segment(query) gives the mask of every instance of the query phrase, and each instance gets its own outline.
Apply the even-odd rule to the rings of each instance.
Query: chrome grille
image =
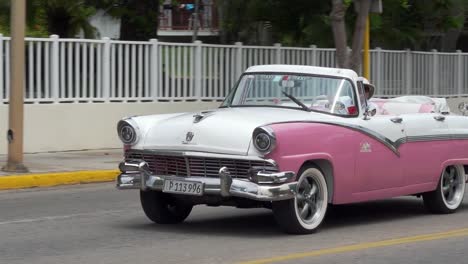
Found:
[[[274,172],[278,169],[272,164],[268,162],[259,160],[228,159],[224,158],[201,157],[189,156],[176,156],[128,152],[126,154],[126,160],[143,160],[147,162],[152,173],[158,175],[194,176],[203,177],[218,177],[219,169],[222,167],[228,167],[232,177],[239,178],[247,178],[249,169],[253,167],[260,167],[264,170]]]

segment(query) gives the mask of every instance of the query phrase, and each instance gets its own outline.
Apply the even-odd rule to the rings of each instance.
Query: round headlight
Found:
[[[254,130],[253,135],[253,144],[257,150],[265,154],[269,153],[275,148],[276,144],[276,138],[271,128],[267,127],[259,127]]]
[[[265,133],[260,133],[256,135],[255,140],[255,144],[258,150],[263,151],[264,151],[268,150],[271,145],[271,141],[269,136]]]
[[[120,139],[124,144],[128,144],[128,145],[136,143],[138,136],[137,132],[134,126],[133,126],[128,122],[123,120],[118,123],[118,134]]]
[[[463,113],[466,111],[468,111],[468,103],[463,102],[458,105],[459,110]]]

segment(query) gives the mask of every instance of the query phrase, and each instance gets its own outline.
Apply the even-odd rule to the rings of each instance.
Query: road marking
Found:
[[[105,210],[107,211],[102,211],[90,213],[82,213],[66,215],[56,216],[48,216],[36,218],[25,219],[21,219],[6,221],[0,222],[0,225],[14,224],[23,223],[28,223],[45,221],[50,220],[59,220],[66,219],[83,216],[90,216],[102,214],[108,214],[125,212],[128,210]]]
[[[321,249],[307,252],[297,253],[269,258],[259,259],[251,261],[241,262],[241,264],[261,264],[300,259],[308,257],[313,257],[331,254],[341,253],[376,248],[405,244],[450,238],[468,236],[468,228],[464,228],[462,229],[458,229],[445,232],[422,235],[392,239],[374,242],[370,242],[357,244],[338,247],[332,248]]]

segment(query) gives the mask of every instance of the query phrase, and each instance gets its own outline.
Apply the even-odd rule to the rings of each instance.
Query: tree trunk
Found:
[[[369,15],[370,3],[371,0],[360,0],[359,11],[355,24],[355,28],[353,36],[352,51],[350,61],[350,68],[359,73],[359,69],[362,62],[362,53],[361,53],[363,45],[363,41],[365,30],[366,23],[368,15]]]
[[[200,21],[199,16],[200,18],[199,10],[200,0],[195,0],[195,9],[193,15],[193,31],[192,42],[194,42],[197,40],[198,36],[198,32]]]
[[[332,0],[332,10],[330,16],[335,44],[336,52],[337,67],[344,68],[349,68],[347,49],[347,40],[345,24],[345,19],[344,21],[346,11],[346,7],[343,2],[343,0]]]
[[[218,26],[220,38],[220,42],[221,44],[225,44],[227,43],[227,39],[225,27],[224,22],[225,24],[225,11],[227,10],[226,5],[227,7],[227,1],[225,0],[218,0],[217,2],[216,0],[218,12]]]
[[[461,18],[461,28],[457,28],[449,29],[444,35],[441,39],[441,51],[446,52],[452,52],[456,50],[457,46],[457,42],[462,30],[463,30],[463,26],[465,22],[465,6],[464,1],[460,0],[456,1],[452,1],[452,5],[450,8],[450,16],[453,17]]]

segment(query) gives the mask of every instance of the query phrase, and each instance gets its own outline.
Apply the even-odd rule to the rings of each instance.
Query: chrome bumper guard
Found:
[[[204,194],[213,195],[220,195],[224,197],[241,197],[261,201],[273,201],[284,200],[294,198],[297,186],[297,182],[291,182],[295,177],[295,172],[283,172],[273,173],[261,171],[253,173],[248,177],[252,180],[232,178],[230,175],[229,170],[225,167],[220,168],[219,173],[219,178],[195,177],[181,177],[169,175],[153,175],[150,171],[146,162],[142,161],[133,161],[129,162],[122,162],[119,166],[122,173],[117,177],[117,189],[131,189],[152,190],[163,191],[164,183],[165,179],[181,180],[189,182],[200,182],[204,184]]]

